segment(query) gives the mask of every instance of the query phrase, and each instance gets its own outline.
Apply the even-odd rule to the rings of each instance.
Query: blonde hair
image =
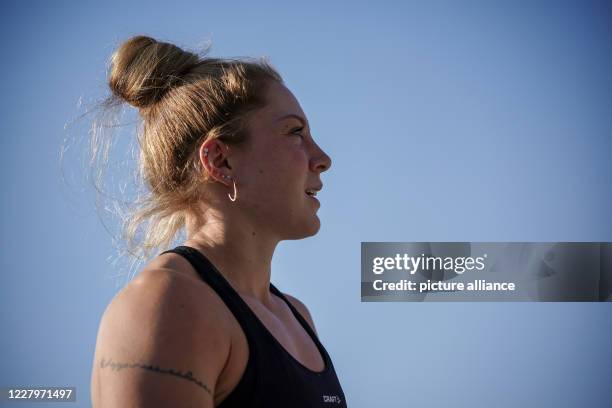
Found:
[[[130,38],[121,44],[111,56],[108,84],[112,93],[103,103],[107,108],[126,102],[138,109],[140,125],[137,136],[139,146],[138,177],[147,189],[123,219],[122,231],[128,252],[139,259],[147,259],[152,253],[169,248],[178,232],[184,228],[189,216],[201,223],[198,210],[208,180],[207,173],[201,167],[198,154],[199,146],[207,139],[216,138],[233,146],[245,146],[249,137],[246,126],[250,113],[265,105],[264,93],[271,80],[283,83],[281,76],[265,59],[228,59],[212,58],[182,49],[176,45],[140,35]],[[107,140],[95,132],[91,144],[92,159],[97,153],[108,154]],[[107,156],[97,162],[107,166]],[[142,238],[137,236],[142,228]]]

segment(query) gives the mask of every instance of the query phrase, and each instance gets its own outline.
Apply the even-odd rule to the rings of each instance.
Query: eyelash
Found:
[[[305,128],[303,127],[297,127],[299,128],[295,128],[290,132],[293,134],[294,134],[298,131],[301,131]],[[299,134],[299,136],[303,138],[304,136],[305,135]]]

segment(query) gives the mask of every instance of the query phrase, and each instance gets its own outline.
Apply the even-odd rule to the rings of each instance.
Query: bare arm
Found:
[[[213,407],[215,385],[229,355],[230,337],[212,309],[204,303],[202,292],[189,280],[164,271],[150,271],[146,276],[138,278],[115,297],[104,313],[99,328],[92,374],[92,403],[94,408],[127,407]]]

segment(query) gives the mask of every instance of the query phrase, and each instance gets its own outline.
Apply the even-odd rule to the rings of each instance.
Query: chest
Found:
[[[287,359],[291,360],[307,372],[319,372],[325,369],[325,360],[316,344],[287,306],[278,308],[272,311],[255,302],[244,299],[263,327],[256,321],[254,327],[261,327],[257,332],[260,341],[266,346],[266,350],[277,354],[273,356],[266,352],[270,359]],[[220,399],[230,394],[239,383],[246,369],[250,351],[248,341],[243,329],[237,320],[233,320],[231,337],[232,341],[231,352],[225,368],[218,381],[215,394]],[[259,364],[266,364],[265,360]]]

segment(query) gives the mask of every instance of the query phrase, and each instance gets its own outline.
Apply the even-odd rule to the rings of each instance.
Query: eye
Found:
[[[305,127],[298,127],[291,130],[292,135],[293,134],[297,134],[301,137],[303,138],[305,136],[302,134],[297,132],[301,132],[304,128]]]

